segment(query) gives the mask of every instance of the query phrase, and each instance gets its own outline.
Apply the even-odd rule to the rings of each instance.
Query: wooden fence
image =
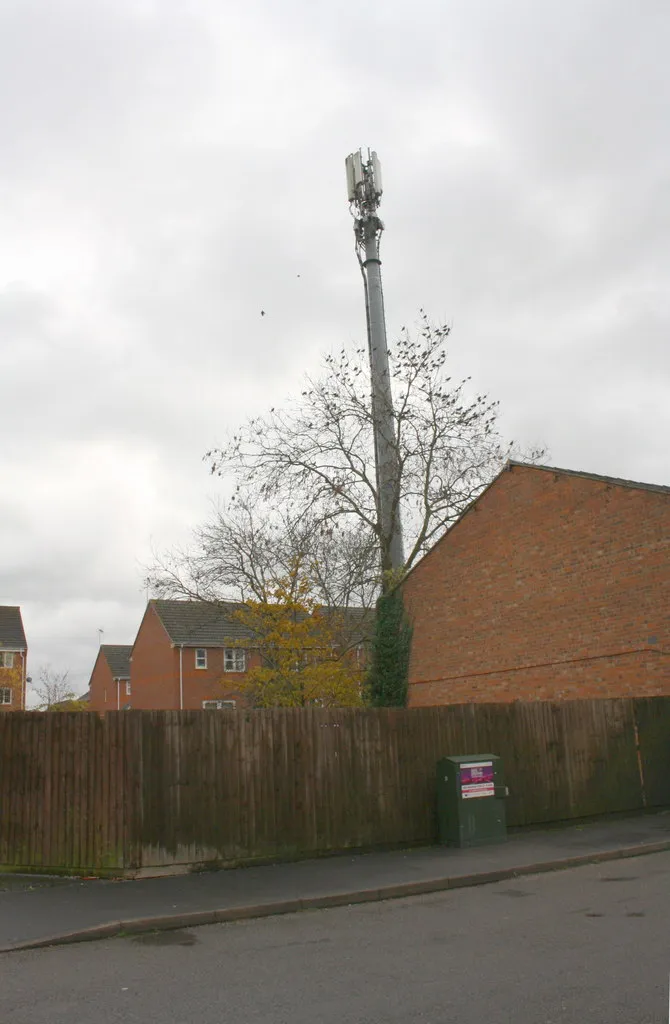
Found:
[[[435,766],[439,756],[494,753],[502,757],[509,790],[508,820],[511,825],[527,825],[670,805],[670,698],[491,705],[480,704],[406,710],[283,710],[244,712],[114,712],[102,718],[93,713],[9,713],[0,715],[0,868],[120,874],[157,869],[314,855],[338,850],[435,841]]]

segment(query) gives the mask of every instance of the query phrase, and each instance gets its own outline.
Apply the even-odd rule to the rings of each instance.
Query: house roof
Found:
[[[254,630],[235,619],[234,612],[245,606],[239,603],[227,602],[219,604],[204,602],[154,599],[149,602],[155,609],[172,643],[192,647],[222,647],[230,645],[231,641],[254,639]],[[357,607],[342,608],[332,607],[320,609],[321,614],[337,615],[343,638],[348,645],[362,643],[372,638],[375,611]]]
[[[100,650],[106,660],[114,679],[130,679],[130,657],[132,650],[132,645],[101,645]]]
[[[27,649],[26,639],[21,616],[20,607],[16,606],[0,606],[0,645],[4,648],[23,650]]]
[[[343,607],[333,606],[319,608],[319,614],[332,617],[336,620],[337,629],[342,635],[342,639],[349,645],[357,645],[372,641],[374,635],[375,615],[375,609],[356,606]]]
[[[253,631],[234,618],[234,612],[243,606],[230,602],[217,604],[205,602],[154,599],[149,602],[157,613],[171,641],[178,645],[198,647],[223,647],[237,639],[249,639],[253,637]]]
[[[510,459],[507,464],[512,467],[516,466],[529,469],[539,470],[551,473],[577,477],[634,489],[639,489],[661,493],[670,494],[670,486],[633,481],[626,479],[600,475],[588,472],[534,464]]]

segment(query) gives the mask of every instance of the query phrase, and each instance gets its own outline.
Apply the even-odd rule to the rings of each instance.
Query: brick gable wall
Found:
[[[516,467],[502,474],[460,522],[415,568],[402,589],[414,630],[410,675],[411,706],[460,702],[670,694],[670,495],[525,467]]]
[[[171,646],[170,640],[153,606],[148,605],[138,631],[131,655],[131,696],[127,699],[134,709],[159,710],[163,709],[168,710],[179,709],[178,651]]]
[[[89,710],[101,712],[112,710],[117,710],[117,684],[114,680],[106,658],[99,652],[94,666],[89,685]],[[121,701],[123,707],[123,695]]]

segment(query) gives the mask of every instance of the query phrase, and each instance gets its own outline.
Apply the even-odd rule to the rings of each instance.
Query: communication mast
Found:
[[[364,282],[371,384],[371,395],[379,521],[382,529],[382,567],[396,570],[404,565],[403,546],[399,502],[398,458],[395,440],[395,425],[390,377],[379,250],[380,239],[384,226],[378,214],[382,191],[381,167],[376,152],[369,152],[366,159],[360,150],[349,155],[345,160],[349,203],[354,220],[356,252]]]

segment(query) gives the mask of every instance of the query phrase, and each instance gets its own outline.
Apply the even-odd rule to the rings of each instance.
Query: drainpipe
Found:
[[[120,709],[120,679],[118,678],[114,681],[116,681],[117,697],[117,711],[121,710]]]
[[[180,710],[183,710],[184,705],[183,702],[183,645],[180,645],[179,652],[179,680],[180,702]]]
[[[27,681],[27,651],[21,651],[22,665],[22,701],[21,710],[26,711]]]

